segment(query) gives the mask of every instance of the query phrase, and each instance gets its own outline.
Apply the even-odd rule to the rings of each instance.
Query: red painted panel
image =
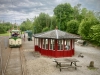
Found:
[[[47,54],[48,56],[52,56],[52,50],[48,50]]]
[[[55,57],[56,57],[56,51],[54,50],[52,50],[52,56]]]
[[[70,57],[74,55],[74,49],[70,50],[57,50],[59,51],[52,50],[48,50],[42,49],[38,46],[36,44],[35,49],[35,51],[38,51],[42,54],[40,55],[44,55],[54,57]]]
[[[72,54],[71,50],[64,50],[64,57],[71,57],[72,55]]]
[[[45,55],[45,53],[44,49],[41,49],[41,55]]]
[[[48,56],[47,53],[48,50],[42,49],[41,48],[41,53],[40,51],[41,55],[44,55]]]
[[[39,46],[35,45],[35,51],[38,51],[38,47]]]
[[[74,49],[72,49],[72,55],[74,55]]]
[[[63,57],[63,52],[64,51],[60,50],[56,52],[56,56],[59,57]]]
[[[72,50],[69,50],[69,57],[72,57]]]
[[[41,50],[40,52],[42,56],[43,54],[43,50],[40,48]]]
[[[66,57],[68,57],[68,51],[66,50],[63,51],[63,56]]]

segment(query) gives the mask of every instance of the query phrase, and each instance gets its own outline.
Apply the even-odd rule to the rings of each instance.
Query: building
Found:
[[[74,46],[75,39],[80,39],[80,37],[73,34],[68,33],[61,31],[57,29],[53,30],[37,34],[34,35],[34,47],[35,45],[34,50],[40,52],[41,55],[51,56],[52,57],[57,57],[55,58],[60,57],[72,57],[74,55],[75,51],[75,44]]]

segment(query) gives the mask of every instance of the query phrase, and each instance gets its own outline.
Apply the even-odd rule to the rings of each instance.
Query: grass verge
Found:
[[[9,36],[9,33],[3,33],[5,34],[0,34],[0,36]]]

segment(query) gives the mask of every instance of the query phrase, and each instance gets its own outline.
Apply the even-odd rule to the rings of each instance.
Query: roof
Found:
[[[61,31],[61,30],[56,29],[54,30],[53,30],[41,33],[32,35],[37,38],[44,38],[57,39],[80,39],[80,37],[74,34],[69,33]]]

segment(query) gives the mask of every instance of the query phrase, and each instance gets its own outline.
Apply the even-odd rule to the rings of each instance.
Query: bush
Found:
[[[72,20],[68,22],[67,25],[67,32],[74,33],[72,34],[77,34],[78,30],[79,24],[77,20]]]
[[[49,29],[50,28],[46,27],[44,28],[43,28],[42,32],[45,32],[49,30]]]
[[[6,33],[6,29],[2,26],[0,26],[0,34],[2,34]]]

